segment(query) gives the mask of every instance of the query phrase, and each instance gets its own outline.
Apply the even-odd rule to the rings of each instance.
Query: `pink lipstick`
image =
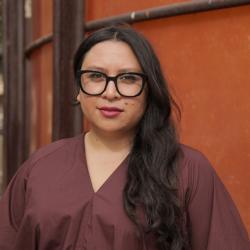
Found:
[[[104,107],[106,106],[99,108],[100,111],[103,116],[107,118],[112,118],[117,117],[122,111],[123,113],[123,110],[116,107]]]

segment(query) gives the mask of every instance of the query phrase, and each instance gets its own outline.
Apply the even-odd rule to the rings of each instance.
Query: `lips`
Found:
[[[100,111],[103,116],[107,118],[113,118],[118,116],[118,114],[119,116],[122,111],[123,113],[123,110],[117,107],[108,107],[104,106],[104,107],[99,108]]]
[[[115,111],[122,112],[123,110],[119,108],[115,107],[102,107],[98,109],[101,109],[99,110],[111,111]]]

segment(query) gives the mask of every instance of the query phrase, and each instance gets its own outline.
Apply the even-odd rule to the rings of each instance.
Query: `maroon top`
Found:
[[[140,245],[137,238],[136,229],[134,225],[127,216],[123,208],[122,194],[126,179],[128,157],[120,165],[96,193],[93,190],[86,162],[83,135],[74,138],[60,140],[41,149],[31,156],[18,171],[8,187],[0,203],[0,250],[102,250],[138,250]],[[197,151],[183,145],[184,158],[181,162],[181,186],[180,193],[181,197],[188,197],[188,205],[186,213],[186,222],[185,227],[189,228],[192,250],[250,250],[248,236],[237,211],[229,195],[213,169],[203,155]],[[146,250],[155,250],[153,238],[148,236]]]

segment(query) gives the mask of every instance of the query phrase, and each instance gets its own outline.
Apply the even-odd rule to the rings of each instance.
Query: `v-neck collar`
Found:
[[[81,144],[82,148],[81,153],[81,158],[83,162],[83,166],[85,170],[86,171],[88,184],[90,188],[92,193],[95,195],[102,193],[103,190],[105,190],[105,187],[109,185],[112,181],[127,164],[129,159],[129,156],[130,154],[127,155],[118,166],[96,191],[94,190],[92,182],[89,171],[86,154],[85,137],[86,133],[83,133],[81,137]]]

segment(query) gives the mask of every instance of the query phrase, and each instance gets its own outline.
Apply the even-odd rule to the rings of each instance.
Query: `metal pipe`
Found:
[[[73,106],[74,105],[68,105],[73,101],[71,97],[78,95],[74,84],[68,84],[69,82],[74,83],[72,64],[74,53],[82,39],[83,35],[84,11],[84,1],[82,0],[67,1],[63,0],[54,0],[53,3],[54,16],[53,25],[53,96],[52,129],[52,140],[56,140],[67,137],[71,137],[82,132],[82,113],[80,109]]]
[[[155,19],[170,17],[174,16],[194,13],[207,11],[238,6],[250,4],[250,0],[198,0],[194,1],[191,1],[173,4],[171,4],[164,6],[142,10],[143,11],[136,11],[119,15],[101,19],[87,22],[85,26],[85,31],[90,31],[98,29],[112,24],[124,22],[125,23],[133,23],[138,22]]]
[[[29,150],[29,141],[27,141],[27,135],[29,123],[27,119],[27,96],[25,78],[24,49],[24,43],[25,39],[24,34],[24,0],[17,1],[13,0],[3,1],[3,5],[4,45],[3,49],[4,55],[3,59],[4,69],[4,98],[3,102],[4,108],[4,129],[3,127],[4,142],[3,149],[5,153],[4,170],[5,168],[4,179],[5,184],[7,184],[13,176],[20,165],[26,158]],[[15,69],[13,72],[13,65]]]
[[[92,31],[112,24],[124,22],[125,23],[134,23],[143,21],[169,17],[181,15],[220,9],[241,6],[250,4],[250,0],[198,0],[194,1],[190,1],[162,6],[143,10],[139,11],[135,11],[119,15],[87,22],[84,27],[84,31]],[[32,51],[53,40],[53,35],[49,33],[49,35],[39,38],[29,45],[27,47],[25,52],[28,57],[32,52]]]
[[[53,38],[52,32],[51,34],[49,34],[38,39],[34,41],[26,47],[25,52],[26,56],[29,57],[34,50],[48,43],[52,42]]]

